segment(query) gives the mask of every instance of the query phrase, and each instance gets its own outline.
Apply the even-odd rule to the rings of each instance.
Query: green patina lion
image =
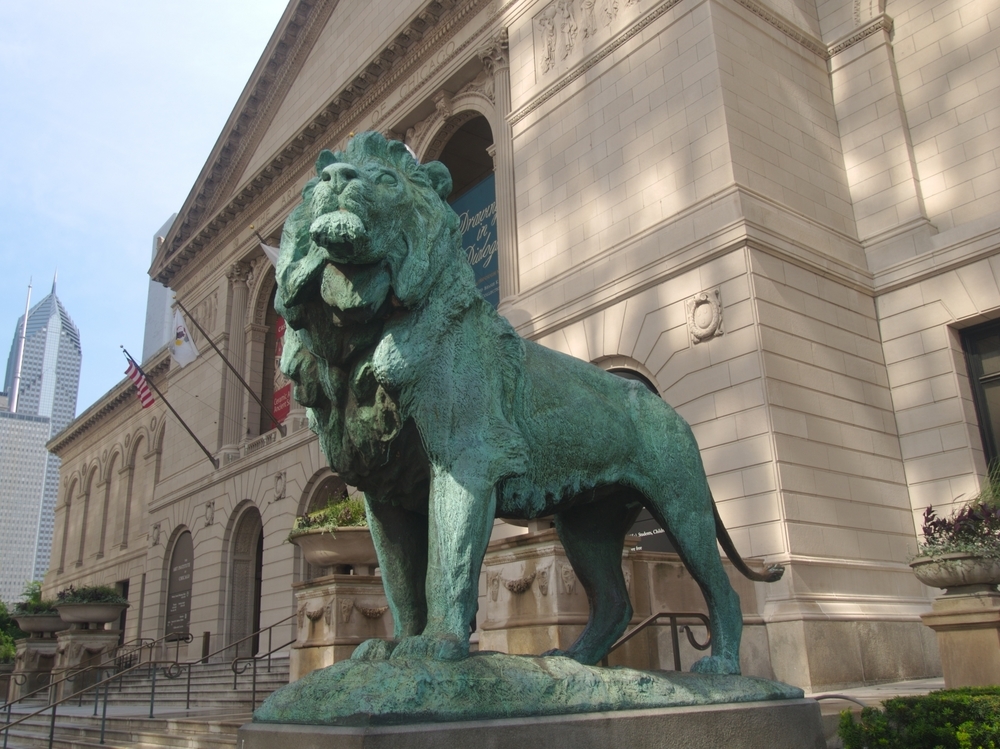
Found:
[[[295,383],[294,397],[309,409],[310,422],[333,469],[365,492],[369,520],[395,625],[395,642],[370,641],[358,649],[355,658],[466,657],[477,603],[480,569],[495,517],[527,519],[555,514],[558,535],[590,601],[590,622],[565,655],[589,665],[601,660],[633,615],[620,563],[624,537],[643,506],[663,526],[707,598],[712,630],[712,655],[695,663],[693,671],[739,674],[741,609],[717,553],[717,538],[741,572],[757,580],[777,580],[781,567],[759,576],[743,564],[716,513],[695,440],[687,423],[645,387],[520,338],[477,292],[471,269],[463,257],[458,217],[443,200],[451,190],[451,176],[441,163],[418,164],[402,144],[372,132],[353,137],[345,152],[322,151],[301,203],[286,221],[282,238],[275,307],[289,325],[280,369]]]

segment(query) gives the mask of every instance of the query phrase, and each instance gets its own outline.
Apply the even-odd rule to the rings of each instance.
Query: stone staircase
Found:
[[[152,719],[148,717],[153,680],[145,668],[124,676],[121,685],[114,683],[109,691],[104,745],[100,744],[102,695],[94,717],[94,697],[92,692],[85,694],[80,702],[72,700],[59,706],[52,747],[62,749],[148,747],[152,749],[233,749],[238,727],[250,720],[252,711],[271,692],[288,683],[288,658],[272,658],[270,673],[265,660],[258,664],[256,702],[252,704],[252,668],[236,677],[236,687],[229,662],[194,665],[191,675],[190,707],[186,709],[188,684],[186,672],[176,679],[166,679],[161,670],[156,675]],[[12,729],[6,749],[36,749],[49,746],[50,714],[45,713]],[[16,706],[12,719],[43,707],[44,702]],[[0,713],[0,726],[5,716]]]

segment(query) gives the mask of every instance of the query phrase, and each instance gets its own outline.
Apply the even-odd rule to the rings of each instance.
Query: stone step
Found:
[[[112,748],[141,747],[145,749],[161,749],[165,747],[183,747],[187,749],[233,749],[238,727],[250,719],[250,713],[234,713],[215,719],[183,718],[147,719],[127,718],[108,718],[105,730],[104,745],[100,744],[100,718],[74,716],[58,716],[53,743],[53,749],[96,749],[101,746]],[[48,746],[49,720],[42,715],[12,729],[7,749],[34,749]]]

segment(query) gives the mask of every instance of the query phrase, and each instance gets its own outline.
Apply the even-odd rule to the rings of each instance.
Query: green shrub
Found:
[[[63,604],[90,603],[129,604],[128,600],[122,596],[113,588],[109,586],[85,586],[77,588],[71,585],[66,589],[57,593],[57,599],[56,606]]]
[[[1000,749],[1000,686],[994,687],[972,687],[934,692],[923,696],[897,697],[885,701],[883,710],[872,707],[862,709],[859,722],[846,710],[841,715],[839,733],[846,749]]]
[[[41,583],[36,581],[32,581],[25,584],[22,594],[23,599],[14,604],[12,616],[46,614],[57,615],[55,608],[55,602],[51,600],[43,600],[41,596]],[[25,636],[23,633],[17,637]]]
[[[295,518],[290,538],[304,531],[319,529],[331,530],[337,527],[367,527],[367,519],[363,500],[359,497],[348,497],[340,498],[334,497],[323,508]]]
[[[14,661],[16,654],[16,645],[14,639],[5,632],[0,631],[0,664],[10,663]]]

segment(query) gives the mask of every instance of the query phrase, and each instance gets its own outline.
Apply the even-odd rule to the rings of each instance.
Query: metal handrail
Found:
[[[256,704],[257,678],[257,662],[267,656],[268,662],[268,672],[270,672],[270,658],[271,654],[293,644],[297,638],[294,638],[288,642],[271,650],[266,653],[242,657],[238,656],[231,662],[231,669],[234,675],[233,684],[234,691],[237,689],[237,677],[242,674],[245,673],[251,662],[253,666],[252,673],[252,690],[251,703],[255,708]],[[239,665],[242,660],[242,666]]]
[[[293,613],[287,617],[242,638],[196,660],[190,660],[184,663],[176,662],[164,670],[164,676],[169,679],[179,678],[186,670],[187,678],[185,710],[190,708],[191,677],[193,666],[203,663],[207,663],[211,658],[256,637],[257,639],[263,632],[268,631],[268,652],[259,656],[262,658],[266,656],[268,660],[268,673],[271,669],[271,655],[295,642],[294,639],[276,648],[272,648],[273,642],[273,629],[294,619],[297,615]],[[253,679],[253,700],[255,705],[256,683],[256,662],[255,660]],[[234,690],[236,687],[236,678],[235,665],[230,665],[234,670]],[[234,660],[233,664],[240,659],[237,649],[237,656]]]
[[[52,696],[55,692],[53,688],[63,683],[75,681],[82,673],[95,670],[106,670],[112,667],[106,664],[94,666],[88,666],[71,670],[62,678],[56,681],[51,681],[47,684],[15,700],[7,702],[4,706],[10,715],[10,709],[13,705],[31,698],[45,691],[49,693],[49,704],[51,704]],[[11,674],[17,684],[23,684],[25,680],[17,681],[17,677],[21,676],[26,678],[28,674]],[[147,664],[152,663],[152,650]],[[175,662],[179,651],[179,645],[175,653]],[[192,641],[189,633],[187,642]],[[124,671],[119,672],[124,673],[132,668],[130,667]],[[135,665],[143,665],[140,658],[140,663]],[[72,696],[78,696],[75,692]]]
[[[268,631],[269,652],[259,655],[260,659],[267,657],[269,671],[272,654],[296,641],[271,649],[273,628],[291,621],[297,614],[291,615],[199,659],[180,663],[176,657],[179,653],[179,641],[174,661],[153,661],[151,652],[150,660],[119,670],[112,664],[107,664],[77,669],[63,678],[5,705],[6,721],[0,728],[4,737],[2,749],[6,749],[11,729],[50,710],[52,711],[49,730],[49,749],[53,746],[57,707],[76,698],[82,705],[82,695],[93,690],[95,695],[94,712],[96,717],[100,698],[100,689],[104,687],[104,706],[102,715],[100,744],[104,743],[109,686],[116,678],[120,683],[124,676],[143,667],[151,670],[150,702],[149,718],[153,718],[154,712],[157,667],[161,666],[166,678],[178,678],[186,668],[188,675],[186,709],[190,708],[190,689],[191,667],[242,643]],[[52,701],[53,687],[63,682],[76,679],[79,675],[88,671],[113,671],[112,675],[56,701]],[[13,705],[40,693],[50,689],[49,704],[33,712],[11,721]],[[166,635],[155,642],[171,637],[176,637],[190,643],[194,639],[190,633]],[[253,703],[256,703],[256,667],[257,657],[254,657]]]
[[[601,661],[601,666],[608,667],[608,655],[645,629],[652,625],[665,626],[658,620],[668,618],[671,631],[671,642],[673,651],[674,671],[682,671],[679,648],[679,630],[684,631],[690,645],[697,650],[702,651],[707,650],[711,645],[712,636],[709,619],[706,615],[698,612],[657,612],[640,621],[635,628],[626,633],[615,642]],[[708,633],[708,639],[703,643],[697,642],[689,625],[677,626],[680,619],[697,619],[706,629]]]
[[[148,661],[144,664],[136,664],[122,671],[117,671],[113,665],[90,666],[86,668],[76,670],[72,674],[32,693],[35,694],[65,681],[74,679],[85,671],[115,671],[112,675],[101,680],[79,691],[55,701],[50,700],[49,704],[31,713],[25,715],[11,722],[12,705],[32,695],[28,695],[6,704],[6,722],[0,728],[4,735],[3,749],[7,749],[10,729],[52,709],[52,717],[50,723],[49,747],[52,747],[56,714],[56,707],[74,699],[80,699],[83,694],[91,690],[95,690],[99,693],[101,686],[105,687],[105,695],[104,716],[102,720],[102,734],[101,743],[103,743],[104,726],[106,717],[108,685],[116,679],[120,679],[130,672],[161,662]],[[96,716],[97,703],[95,699],[95,714]],[[165,661],[161,663],[170,663]]]

